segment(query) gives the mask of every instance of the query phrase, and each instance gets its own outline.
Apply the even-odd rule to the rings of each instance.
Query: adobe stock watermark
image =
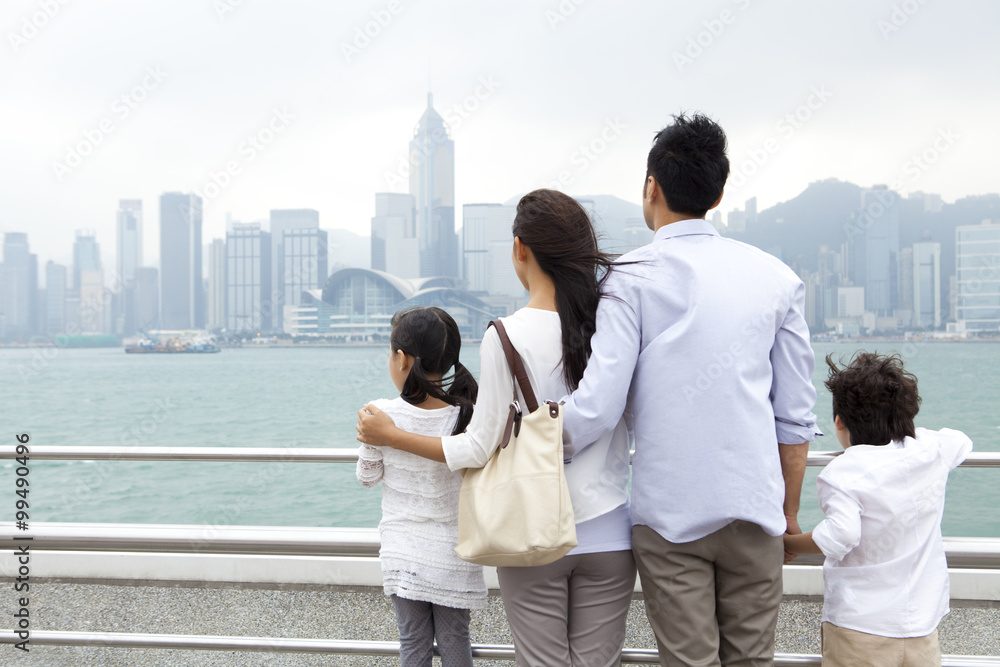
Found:
[[[444,111],[444,119],[453,132],[467,119],[480,108],[481,104],[490,98],[501,85],[494,75],[479,76],[478,84],[472,93],[468,95],[460,101]]]
[[[939,128],[931,144],[918,153],[911,156],[902,166],[903,175],[911,181],[916,181],[946,152],[956,143],[960,136],[950,126],[946,128]],[[898,189],[900,181],[894,184]]]
[[[244,4],[245,0],[212,0],[213,8],[217,16],[220,20],[224,20],[228,15]]]
[[[401,154],[397,159],[396,170],[384,172],[384,179],[389,190],[395,190],[408,185],[411,170],[418,167],[421,161],[433,153],[436,147],[450,140],[450,133],[460,126],[482,107],[502,85],[493,74],[480,76],[474,90],[459,102],[446,109],[443,116],[447,126],[440,128],[433,128],[427,135],[428,141],[417,142],[415,150],[410,150],[405,157]]]
[[[373,43],[392,22],[402,9],[402,3],[398,0],[389,0],[385,7],[371,12],[371,18],[362,25],[356,26],[351,41],[341,41],[340,50],[346,61],[349,64]]]
[[[255,466],[252,474],[245,478],[241,486],[243,493],[226,503],[217,505],[215,514],[209,522],[200,526],[200,534],[188,541],[190,552],[197,553],[206,551],[212,542],[220,537],[226,528],[235,525],[239,517],[256,505],[262,496],[266,495],[274,483],[278,480],[285,464],[295,460],[289,453],[298,447],[296,441],[280,446],[286,454],[263,465]]]
[[[123,429],[119,437],[120,445],[134,449],[145,445],[160,429],[163,424],[174,415],[176,408],[169,396],[155,400],[143,417]],[[77,482],[75,488],[64,490],[59,503],[60,507],[72,507],[80,502],[88,500],[93,494],[115,471],[113,463],[123,459],[117,458],[102,460],[87,468],[89,475]]]
[[[552,31],[556,30],[558,26],[568,20],[586,0],[561,0],[554,9],[547,9],[545,12],[545,17]]]
[[[778,135],[769,137],[758,147],[747,151],[746,157],[739,160],[733,160],[731,174],[726,186],[730,192],[738,190],[768,162],[771,156],[780,150],[782,142],[791,139],[798,130],[805,126],[814,116],[834,95],[824,84],[812,87],[805,101],[787,113],[774,124]]]
[[[144,75],[140,82],[124,93],[117,97],[110,107],[108,114],[93,127],[85,129],[82,133],[82,138],[67,147],[63,161],[53,160],[51,167],[57,181],[61,183],[66,177],[83,164],[84,160],[94,152],[116,128],[147,100],[152,92],[158,89],[168,75],[157,64],[146,68]]]
[[[60,333],[34,336],[30,339],[33,344],[48,343],[44,346],[40,345],[33,348],[31,363],[19,365],[17,371],[22,383],[26,384],[42,375],[59,355],[62,349],[68,347],[72,336],[90,333],[85,327],[70,321]],[[124,288],[124,281],[119,273],[113,272],[110,283],[104,285],[99,298],[83,300],[80,305],[80,323],[93,322],[102,318],[106,308],[110,308],[114,297],[120,295]]]
[[[892,4],[892,10],[888,18],[879,19],[876,24],[883,39],[887,41],[893,33],[897,32],[908,23],[913,16],[925,5],[927,0],[905,0],[898,4]]]
[[[895,202],[898,195],[894,193],[905,189],[907,185],[915,183],[928,170],[956,143],[960,136],[951,126],[944,128],[939,128],[930,144],[906,160],[901,167],[901,175],[885,190],[874,190],[874,199],[856,218],[843,224],[844,232],[848,240],[863,233],[885,214]]]
[[[261,128],[250,134],[239,144],[237,156],[226,161],[220,169],[210,171],[208,180],[199,188],[194,188],[193,192],[204,200],[209,201],[216,199],[223,191],[231,185],[235,177],[239,175],[247,165],[256,159],[259,154],[289,127],[295,116],[282,107],[273,109],[270,117]]]
[[[12,31],[7,34],[8,40],[15,55],[31,40],[35,38],[53,19],[61,13],[63,7],[69,4],[70,0],[38,0],[39,9],[26,16],[22,17],[17,33]]]
[[[569,159],[570,165],[575,169],[563,169],[559,171],[555,178],[542,187],[550,189],[561,190],[574,182],[576,176],[586,171],[622,134],[629,126],[616,116],[612,119],[605,119],[604,127],[591,139],[581,144]]]
[[[686,67],[691,65],[716,43],[730,25],[734,24],[739,15],[731,9],[725,8],[715,17],[702,22],[702,29],[688,39],[684,48],[680,51],[675,50],[672,55],[674,63],[678,71],[682,73]],[[751,6],[753,0],[733,0],[733,4],[742,12]]]
[[[771,304],[743,323],[739,333],[739,338],[732,340],[724,349],[717,349],[712,355],[712,361],[698,371],[693,382],[686,383],[682,390],[682,394],[689,404],[693,404],[696,398],[713,387],[716,381],[729,374],[728,370],[734,367],[740,358],[749,352],[753,355],[760,350],[754,343],[762,336],[773,336],[778,327],[778,323],[790,309],[795,296],[790,291],[775,297]]]

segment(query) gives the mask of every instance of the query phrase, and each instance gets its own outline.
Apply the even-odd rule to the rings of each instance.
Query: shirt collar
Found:
[[[654,240],[658,240],[681,236],[696,235],[704,235],[721,236],[711,223],[703,219],[688,219],[668,224],[660,228],[654,235]]]

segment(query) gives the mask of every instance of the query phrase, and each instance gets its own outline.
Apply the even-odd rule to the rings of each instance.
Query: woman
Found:
[[[627,488],[630,438],[623,418],[613,432],[576,454],[565,470],[576,519],[578,546],[556,562],[539,567],[498,567],[500,589],[514,641],[518,664],[535,666],[570,665],[606,666],[618,665],[635,578]],[[503,320],[510,339],[522,357],[531,384],[539,400],[558,400],[577,387],[586,367],[603,278],[611,268],[611,259],[600,251],[586,211],[574,199],[553,190],[537,190],[522,197],[513,226],[512,263],[529,296],[528,305]],[[482,341],[479,397],[466,433],[444,437],[419,436],[396,428],[391,419],[372,405],[359,411],[358,441],[396,448],[447,464],[453,470],[484,466],[501,440],[513,388],[510,372],[495,328],[489,328]]]

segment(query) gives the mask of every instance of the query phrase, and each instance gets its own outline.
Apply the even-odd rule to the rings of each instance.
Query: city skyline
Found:
[[[603,192],[637,203],[650,139],[678,110],[702,110],[716,118],[728,132],[734,171],[721,211],[728,212],[755,195],[762,210],[791,197],[815,180],[832,177],[865,185],[887,184],[905,195],[915,190],[941,193],[945,201],[998,190],[989,166],[1000,145],[991,121],[1000,91],[982,84],[995,68],[1000,49],[988,33],[1000,15],[994,3],[972,2],[951,5],[854,2],[812,7],[739,1],[697,5],[510,2],[501,12],[449,2],[399,9],[301,2],[233,4],[227,12],[189,0],[138,7],[110,0],[65,8],[31,38],[0,51],[0,76],[8,94],[0,103],[0,118],[19,130],[0,139],[5,216],[0,217],[0,231],[39,231],[35,249],[41,259],[69,263],[57,242],[60,230],[95,229],[110,254],[118,199],[143,199],[147,210],[162,191],[200,192],[205,200],[204,239],[223,237],[226,211],[239,220],[261,220],[271,208],[313,208],[334,228],[364,233],[375,210],[370,192],[406,192],[406,144],[429,89],[457,144],[454,206],[497,201],[549,184],[575,195]],[[16,0],[0,9],[0,23],[16,36],[38,6]],[[594,47],[604,35],[628,35],[613,49]],[[144,255],[151,257],[156,240],[146,233]]]

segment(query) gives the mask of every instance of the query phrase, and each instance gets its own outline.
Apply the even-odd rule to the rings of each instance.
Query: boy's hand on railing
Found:
[[[358,441],[375,446],[391,446],[391,434],[397,429],[391,417],[372,404],[366,404],[358,413],[358,421],[356,427]]]

